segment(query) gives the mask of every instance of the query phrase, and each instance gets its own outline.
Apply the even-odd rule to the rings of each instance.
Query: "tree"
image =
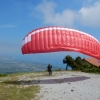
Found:
[[[68,68],[68,66],[73,66],[74,62],[74,60],[71,56],[67,55],[63,60],[64,65],[66,62],[67,66],[66,64],[66,71]]]
[[[77,69],[83,69],[83,64],[82,60],[80,56],[76,57],[75,61],[78,66],[77,65]]]

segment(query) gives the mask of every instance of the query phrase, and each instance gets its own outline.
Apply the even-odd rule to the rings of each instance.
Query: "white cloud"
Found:
[[[89,3],[90,3],[94,0],[87,0],[88,2]]]
[[[54,15],[50,17],[50,19],[45,18],[47,19],[46,22],[46,23],[50,23],[56,25],[69,26],[73,26],[74,21],[75,17],[75,13],[73,11],[69,10],[65,10],[61,13],[57,13],[53,14]]]
[[[55,12],[55,8],[58,6],[53,2],[48,2],[45,0],[34,9],[36,10],[43,15],[40,16],[42,17],[45,24],[49,24],[62,26],[73,27],[75,23],[81,24],[87,26],[100,27],[100,4],[99,0],[98,2],[94,2],[94,4],[91,4],[89,3],[88,7],[87,5],[82,7],[77,11],[72,10],[70,9],[66,9],[61,12]],[[91,2],[94,0],[89,0],[87,2]]]
[[[75,17],[75,12],[71,10],[65,9],[67,10],[62,11],[62,13],[56,13],[55,10],[56,4],[52,2],[43,1],[43,3],[39,4],[36,8],[36,10],[40,11],[43,15],[44,23],[48,24],[49,22],[49,24],[58,25],[69,26],[73,26],[74,21]]]
[[[78,16],[80,20],[83,25],[91,26],[100,27],[100,2],[95,2],[94,5],[87,7],[83,7],[79,10],[78,15]]]
[[[0,25],[0,28],[10,28],[15,27],[17,26],[11,25]]]

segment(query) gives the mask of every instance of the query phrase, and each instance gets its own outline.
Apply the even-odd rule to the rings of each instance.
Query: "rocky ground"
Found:
[[[40,93],[39,92],[35,99],[36,100],[100,100],[100,75],[98,74],[92,74],[80,72],[74,72],[70,71],[66,72],[57,72],[55,76],[53,72],[53,75],[51,76],[46,76],[38,78],[31,82],[31,84],[39,84],[41,88]]]

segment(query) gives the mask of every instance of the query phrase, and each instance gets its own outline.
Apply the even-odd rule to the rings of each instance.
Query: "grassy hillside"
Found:
[[[30,100],[31,98],[35,98],[36,94],[39,92],[40,88],[38,84],[32,84],[32,85],[30,84],[28,79],[32,78],[33,80],[35,77],[39,77],[42,75],[39,73],[18,73],[16,74],[10,74],[6,75],[6,74],[0,76],[0,100]],[[20,82],[24,81],[26,80],[28,81],[24,82],[26,84],[24,84]]]

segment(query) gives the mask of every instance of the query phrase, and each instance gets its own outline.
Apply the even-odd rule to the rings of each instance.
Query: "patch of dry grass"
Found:
[[[39,91],[40,90],[40,86],[38,85],[23,85],[19,83],[18,79],[24,76],[26,77],[27,76],[28,78],[29,73],[23,73],[25,74],[19,73],[17,74],[10,74],[6,76],[8,77],[0,77],[0,100],[27,100],[34,99],[36,95]]]
[[[6,84],[2,84],[1,86],[0,84],[0,100],[30,100],[30,99],[35,97],[37,93],[38,91],[39,93],[39,86],[26,86],[28,87],[17,85],[11,85],[7,84],[6,86]]]

